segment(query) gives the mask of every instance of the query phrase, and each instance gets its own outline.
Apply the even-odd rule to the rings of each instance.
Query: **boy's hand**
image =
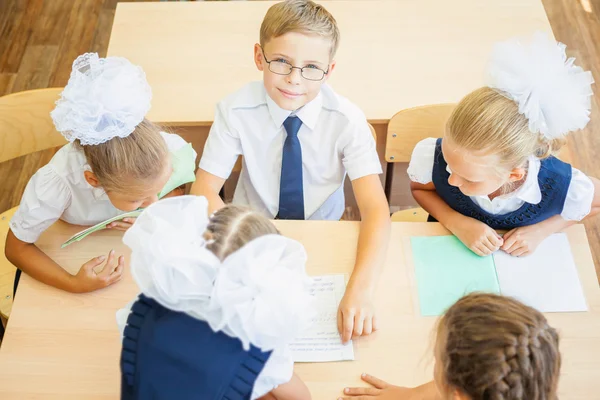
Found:
[[[374,398],[385,400],[405,400],[416,399],[418,394],[415,389],[405,388],[391,385],[375,377],[365,374],[361,375],[362,380],[373,386],[364,388],[366,387],[345,388],[344,393],[345,397],[340,398],[337,400],[370,400]]]
[[[511,230],[504,235],[504,243],[501,248],[502,250],[511,255],[516,257],[525,256],[532,253],[543,240],[551,234],[554,233],[550,230],[544,230],[537,224],[533,225],[517,228]]]
[[[364,336],[368,335],[377,330],[375,311],[370,295],[367,291],[348,287],[338,309],[337,321],[338,325],[338,329],[342,337],[342,343],[346,343],[353,337]]]
[[[112,229],[116,230],[125,231],[129,229],[135,222],[136,218],[130,217],[129,217],[122,220],[115,221],[107,225],[107,229]]]
[[[73,278],[74,282],[74,292],[82,293],[94,291],[106,287],[119,281],[122,277],[124,266],[124,257],[120,256],[117,262],[114,263],[115,253],[112,249],[102,270],[98,273],[94,270],[106,260],[106,256],[97,257],[85,263]]]
[[[462,243],[479,256],[486,256],[498,250],[503,245],[504,241],[502,237],[493,229],[484,223],[473,218],[459,215],[448,228],[456,236],[460,239]]]

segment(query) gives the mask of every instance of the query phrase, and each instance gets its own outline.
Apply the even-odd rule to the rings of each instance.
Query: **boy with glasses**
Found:
[[[336,67],[335,56],[339,40],[339,31],[335,20],[325,8],[309,0],[286,0],[271,7],[264,18],[260,32],[260,43],[254,46],[254,60],[258,69],[263,72],[263,81],[250,83],[218,104],[214,121],[200,163],[192,193],[208,197],[211,211],[223,207],[219,192],[232,170],[238,157],[243,155],[243,166],[232,203],[248,206],[271,218],[305,220],[340,220],[345,208],[343,185],[346,174],[350,177],[362,218],[355,266],[338,312],[338,327],[345,343],[353,336],[367,335],[378,328],[372,300],[387,248],[390,226],[389,209],[378,175],[382,172],[374,141],[365,117],[358,107],[332,90],[326,83]]]

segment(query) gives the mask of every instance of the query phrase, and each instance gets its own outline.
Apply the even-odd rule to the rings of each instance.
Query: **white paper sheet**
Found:
[[[349,360],[354,360],[354,355],[352,341],[343,346],[337,326],[337,309],[345,290],[345,282],[344,275],[327,275],[314,277],[311,289],[315,297],[318,312],[313,321],[312,325],[303,336],[290,345],[293,356],[294,362],[327,362]]]
[[[567,236],[563,233],[558,233],[550,236],[541,243],[532,255],[521,257],[514,257],[500,251],[493,254],[501,292],[504,295],[514,297],[522,302],[543,312],[571,312],[588,310]]]

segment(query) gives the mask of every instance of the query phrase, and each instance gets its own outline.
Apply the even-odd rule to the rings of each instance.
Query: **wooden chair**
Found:
[[[385,193],[389,203],[393,184],[394,164],[398,162],[409,162],[415,145],[420,141],[428,137],[442,137],[446,122],[455,106],[454,104],[440,104],[413,108],[400,111],[392,117],[388,125],[385,158],[388,163],[387,168]],[[428,214],[420,207],[396,212],[392,216],[392,221],[415,222],[423,222],[427,220]]]
[[[63,88],[49,88],[15,93],[0,97],[0,163],[15,158],[35,152],[64,145],[66,141],[64,137],[56,131],[53,123],[50,117],[50,113]],[[4,253],[6,236],[9,229],[9,222],[16,210],[16,207],[0,214],[0,315],[5,321],[9,318],[12,306],[13,284],[16,269],[5,257]]]

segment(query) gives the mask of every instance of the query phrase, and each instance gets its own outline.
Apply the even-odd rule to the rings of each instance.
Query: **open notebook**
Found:
[[[163,197],[180,186],[195,181],[195,157],[192,145],[189,143],[175,152],[171,153],[173,172],[170,178],[164,187],[158,195],[159,199]],[[139,216],[143,210],[140,209],[124,213],[101,222],[93,226],[79,232],[74,235],[61,245],[61,249],[73,243],[81,240],[91,234],[100,230],[106,229],[107,225],[115,221],[121,220],[125,218],[134,218]]]
[[[474,254],[454,236],[413,237],[411,241],[412,253],[420,311],[423,316],[441,315],[445,310],[461,297],[474,291],[498,293],[516,298],[526,304],[543,312],[567,312],[588,311],[585,298],[567,236],[563,232],[548,236],[538,247],[533,254],[523,257],[513,257],[500,250],[487,257],[480,257]]]

